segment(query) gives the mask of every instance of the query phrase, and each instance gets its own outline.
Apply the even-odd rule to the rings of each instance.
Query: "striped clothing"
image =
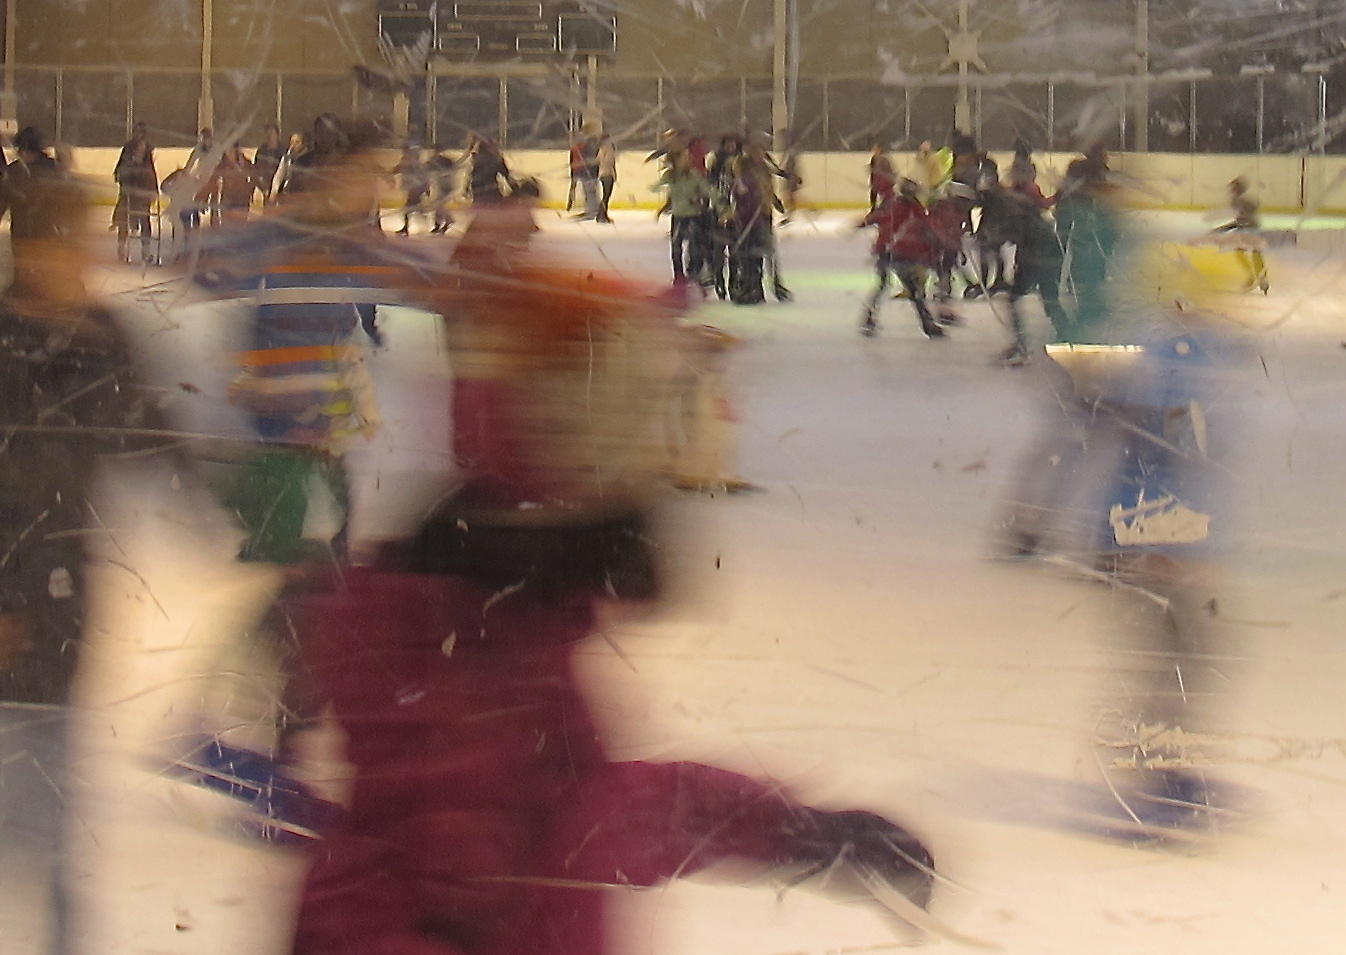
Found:
[[[255,430],[264,441],[306,444],[339,454],[353,437],[377,427],[377,408],[360,349],[352,341],[358,325],[371,329],[373,303],[392,299],[388,287],[395,277],[392,267],[350,264],[337,256],[295,258],[264,269],[257,278],[255,316],[250,349],[236,356],[241,372],[233,384],[233,400],[253,414]]]

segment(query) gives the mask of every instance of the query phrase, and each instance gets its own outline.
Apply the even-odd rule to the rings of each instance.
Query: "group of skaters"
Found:
[[[949,146],[938,150],[924,141],[913,158],[910,176],[899,176],[880,145],[873,148],[869,165],[870,210],[860,225],[878,230],[872,248],[879,280],[861,315],[860,331],[868,337],[879,331],[878,311],[894,277],[917,313],[921,331],[929,338],[944,338],[946,328],[961,323],[954,292],[961,283],[963,300],[986,299],[1012,338],[998,360],[1009,365],[1023,365],[1029,356],[1022,301],[1036,291],[1057,341],[1090,341],[1107,319],[1104,290],[1122,231],[1118,179],[1109,169],[1107,148],[1095,143],[1069,164],[1057,193],[1047,196],[1040,186],[1031,144],[1019,139],[1006,174],[970,137],[956,131]],[[1258,204],[1242,176],[1227,186],[1234,218],[1210,234],[1233,233],[1224,244],[1233,248],[1244,272],[1244,290],[1269,290],[1266,263],[1257,234],[1261,227]],[[1070,309],[1063,302],[1063,290],[1069,293]]]
[[[669,130],[650,159],[659,161],[664,169],[654,189],[666,195],[660,214],[670,214],[670,242],[674,282],[695,285],[741,306],[764,303],[768,287],[777,301],[788,302],[792,297],[782,278],[775,234],[776,215],[787,210],[777,194],[777,181],[785,180],[788,188],[797,188],[797,177],[775,161],[763,144],[740,134],[725,134],[712,152],[704,140],[683,130]]]
[[[131,261],[131,239],[138,239],[141,262],[148,263],[159,260],[152,248],[157,236],[153,224],[154,206],[162,193],[174,197],[177,227],[184,236],[200,227],[203,221],[214,224],[246,222],[256,199],[267,204],[288,185],[292,176],[301,174],[308,161],[300,162],[302,156],[332,148],[330,132],[317,132],[310,136],[295,133],[288,145],[282,144],[279,126],[267,124],[262,141],[249,157],[237,140],[217,143],[213,128],[203,128],[183,165],[159,179],[148,125],[140,121],[134,123],[131,138],[124,144],[114,166],[113,177],[119,188],[111,225],[116,234],[119,259]]]
[[[434,147],[427,158],[424,150],[414,144],[406,146],[397,165],[390,171],[405,196],[399,235],[409,235],[413,216],[428,215],[431,220],[430,234],[446,234],[455,222],[454,209],[460,205],[496,205],[517,191],[524,180],[514,176],[496,139],[474,133],[469,135],[467,146],[456,154],[448,148]]]
[[[260,144],[248,154],[236,138],[218,142],[213,128],[203,129],[184,163],[160,180],[149,130],[145,122],[134,123],[132,136],[123,146],[112,171],[119,190],[112,217],[120,260],[132,261],[132,240],[138,240],[140,261],[148,263],[160,260],[153,245],[164,237],[153,225],[159,196],[168,196],[179,255],[187,248],[187,239],[202,225],[246,223],[259,203],[263,206],[283,202],[286,197],[312,188],[313,171],[332,163],[347,148],[346,132],[337,116],[326,112],[315,119],[310,131],[293,133],[284,144],[277,124],[267,124]],[[436,146],[426,158],[423,148],[406,145],[397,164],[383,173],[383,183],[397,184],[406,196],[399,233],[408,235],[413,216],[426,215],[432,219],[431,234],[443,234],[453,225],[453,207],[462,202],[498,202],[513,190],[515,181],[494,139],[472,134],[466,147],[458,152]],[[380,212],[376,199],[370,210],[371,221],[378,225]]]
[[[869,166],[871,210],[861,224],[878,228],[873,250],[879,281],[861,316],[860,329],[867,336],[878,331],[878,308],[894,275],[917,313],[922,332],[931,339],[945,336],[945,328],[962,322],[953,300],[956,284],[961,282],[963,298],[1008,299],[1004,319],[1013,339],[999,358],[1008,364],[1023,364],[1027,353],[1021,300],[1036,291],[1058,339],[1066,340],[1098,319],[1096,291],[1116,247],[1117,211],[1105,148],[1098,144],[1070,164],[1059,192],[1048,197],[1038,184],[1032,146],[1021,140],[1015,144],[1013,161],[1003,179],[997,163],[968,136],[956,131],[949,146],[936,151],[928,141],[917,150],[911,177],[900,177],[879,145],[873,149]],[[1073,315],[1061,304],[1062,283],[1071,288],[1076,305]]]

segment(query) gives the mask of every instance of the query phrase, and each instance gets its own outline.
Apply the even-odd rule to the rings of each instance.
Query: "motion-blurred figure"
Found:
[[[1073,294],[1075,305],[1072,317],[1073,328],[1063,338],[1073,341],[1098,341],[1112,315],[1108,294],[1109,269],[1118,255],[1122,234],[1117,199],[1117,188],[1110,178],[1106,149],[1099,144],[1089,148],[1083,157],[1070,163],[1056,202],[1057,234],[1064,253],[1063,279]]]
[[[598,179],[600,189],[598,223],[611,223],[609,207],[617,175],[617,150],[609,135],[605,133],[600,136],[597,157]]]
[[[150,208],[159,193],[159,183],[144,123],[137,123],[133,137],[125,145],[114,168],[113,176],[118,186],[118,197],[112,214],[113,226],[116,231],[118,259],[129,262],[129,239],[133,234],[139,237],[142,262],[148,263],[152,258],[150,250],[154,238],[151,226]]]
[[[347,568],[325,593],[296,596],[290,606],[308,661],[343,731],[355,773],[350,811],[314,851],[295,938],[296,955],[599,955],[608,951],[604,913],[611,888],[652,886],[733,858],[796,882],[827,872],[829,886],[897,896],[908,915],[921,916],[934,880],[930,853],[903,828],[868,812],[828,812],[802,806],[779,787],[692,763],[616,762],[607,754],[571,663],[575,647],[596,631],[600,605],[656,600],[662,591],[654,479],[665,381],[678,360],[672,323],[682,304],[590,269],[540,262],[527,248],[534,227],[520,199],[478,212],[456,253],[460,281],[445,289],[439,309],[447,316],[455,373],[455,454],[467,477],[463,488],[431,513],[413,539],[388,546],[375,566]]]
[[[1235,240],[1233,247],[1246,275],[1245,292],[1257,288],[1265,294],[1269,291],[1269,280],[1265,258],[1263,253],[1266,243],[1258,234],[1261,224],[1258,200],[1250,193],[1247,181],[1244,177],[1236,177],[1227,185],[1234,218],[1229,222],[1216,228],[1215,233],[1234,234]]]
[[[281,140],[279,125],[268,123],[264,129],[264,138],[262,144],[257,147],[252,160],[255,170],[257,185],[262,194],[263,205],[272,202],[272,195],[277,183],[279,170],[287,151]]]
[[[878,231],[872,249],[878,281],[861,317],[860,328],[862,334],[870,338],[878,332],[877,309],[889,286],[890,275],[895,275],[916,311],[921,330],[928,338],[942,338],[946,334],[931,314],[926,304],[924,288],[934,253],[935,240],[926,211],[916,197],[920,186],[912,180],[903,179],[900,194],[894,194],[891,188],[878,200],[878,205],[860,222],[860,228],[875,226]]]
[[[249,461],[229,502],[249,535],[242,552],[244,559],[293,562],[305,551],[303,530],[308,511],[310,481],[316,478],[329,489],[342,514],[342,528],[331,543],[336,559],[345,559],[345,519],[350,497],[342,458],[353,439],[372,436],[379,423],[377,404],[354,334],[362,325],[377,344],[379,333],[373,322],[378,295],[354,293],[387,285],[395,271],[388,256],[380,258],[381,233],[370,225],[369,216],[381,172],[368,147],[350,149],[323,160],[320,177],[307,180],[302,188],[288,193],[282,212],[219,243],[201,281],[224,280],[229,288],[247,287],[256,296],[248,348],[239,357],[241,371],[231,386],[231,399],[250,414],[263,449]]]
[[[261,181],[252,162],[248,160],[237,142],[226,147],[208,183],[209,196],[212,206],[217,209],[220,223],[236,225],[246,222],[249,215],[253,193],[259,189]]]
[[[349,560],[348,524],[352,505],[345,456],[355,440],[372,438],[381,425],[377,399],[356,335],[361,327],[377,345],[382,337],[375,323],[376,303],[403,300],[426,283],[406,250],[396,252],[368,215],[383,171],[374,152],[380,133],[370,124],[356,124],[342,133],[343,151],[323,159],[318,177],[310,178],[262,220],[213,235],[195,279],[208,290],[251,297],[251,318],[229,399],[249,415],[257,443],[241,454],[235,478],[222,495],[245,533],[238,559],[277,565],[283,570],[282,598],[268,608],[252,639],[274,657],[283,679],[273,743],[260,752],[253,736],[241,741],[224,731],[211,736],[195,736],[168,759],[164,770],[248,802],[255,813],[247,822],[255,833],[273,839],[312,838],[340,809],[286,774],[295,765],[294,749],[319,719],[324,701],[298,651],[284,595],[306,588],[314,567],[340,567]],[[309,526],[321,488],[333,506],[336,529],[323,535]]]
[[[665,205],[670,214],[670,244],[673,278],[675,283],[692,282],[705,286],[711,283],[707,265],[709,242],[704,230],[711,209],[712,191],[706,178],[694,170],[685,150],[669,154],[666,167],[653,189],[665,191]]]
[[[84,233],[88,208],[76,180],[44,150],[38,130],[28,127],[15,138],[20,157],[0,183],[0,212],[10,213],[14,279],[0,300],[0,593],[0,887],[0,936],[6,951],[65,953],[72,926],[63,866],[63,813],[68,800],[68,710],[88,604],[85,580],[86,548],[104,531],[92,496],[100,459],[124,451],[140,452],[167,440],[156,415],[155,404],[137,384],[133,356],[111,313],[92,301],[82,280],[89,256]]]
[[[743,344],[741,340],[713,326],[689,325],[680,327],[679,351],[683,358],[674,379],[666,428],[670,462],[669,468],[671,484],[678,489],[713,494],[718,492],[735,493],[763,490],[740,475],[736,465],[739,417],[731,387],[730,355]]]
[[[401,188],[404,192],[403,223],[397,234],[406,235],[410,233],[412,214],[421,212],[430,192],[430,175],[429,170],[421,158],[419,147],[408,145],[403,150],[399,161],[392,171],[399,178]]]
[[[599,185],[599,163],[598,154],[601,140],[599,130],[596,124],[586,123],[574,145],[575,156],[578,160],[578,167],[572,169],[572,175],[577,182],[583,198],[584,208],[575,218],[584,220],[596,220],[599,216],[600,210]]]
[[[459,161],[443,149],[437,148],[426,164],[431,182],[432,194],[433,217],[432,234],[445,234],[454,222],[454,216],[452,207],[456,192],[456,179]]]
[[[467,176],[469,195],[474,206],[482,206],[500,202],[507,196],[513,180],[508,166],[497,143],[493,139],[475,136],[470,147]]]
[[[1017,365],[1027,362],[1029,353],[1022,308],[1022,298],[1037,290],[1058,341],[1070,333],[1070,320],[1060,301],[1059,289],[1063,258],[1056,232],[1044,213],[1055,203],[1055,197],[1045,197],[1036,183],[1036,170],[1027,153],[1018,155],[1011,166],[1009,185],[1002,192],[1004,224],[1004,233],[1015,248],[1014,271],[1010,287],[1010,325],[1014,341],[999,357],[1004,364]]]
[[[1110,794],[1097,825],[1114,835],[1154,839],[1216,827],[1227,809],[1227,793],[1205,775],[1215,757],[1209,744],[1220,702],[1229,692],[1236,656],[1218,617],[1219,557],[1231,534],[1231,454],[1237,435],[1241,344],[1226,313],[1235,284],[1232,254],[1192,247],[1166,246],[1120,274],[1137,295],[1114,303],[1113,319],[1086,344],[1062,343],[1047,347],[1053,360],[1044,371],[1056,389],[1052,401],[1062,414],[1047,421],[1010,498],[1004,541],[1009,556],[1047,556],[1108,584],[1120,641],[1114,689],[1105,695],[1099,729],[1100,764]]]
[[[890,194],[896,186],[896,173],[882,143],[877,142],[872,145],[867,166],[869,207],[870,211],[876,209],[884,197]]]

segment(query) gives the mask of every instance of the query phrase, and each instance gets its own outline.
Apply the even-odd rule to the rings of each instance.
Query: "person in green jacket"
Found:
[[[668,165],[654,189],[666,191],[666,205],[671,217],[670,242],[674,283],[683,283],[691,280],[703,285],[706,271],[706,240],[704,224],[712,197],[712,191],[708,182],[692,165],[689,154],[685,151],[670,153]]]

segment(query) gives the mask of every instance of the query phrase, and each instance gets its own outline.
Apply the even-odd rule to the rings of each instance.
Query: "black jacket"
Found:
[[[144,392],[134,384],[129,354],[107,313],[88,309],[73,320],[45,320],[0,307],[0,611],[23,622],[20,639],[0,647],[0,702],[65,703],[82,631],[85,605],[83,564],[86,529],[94,526],[88,499],[98,456],[159,442],[157,416]]]

